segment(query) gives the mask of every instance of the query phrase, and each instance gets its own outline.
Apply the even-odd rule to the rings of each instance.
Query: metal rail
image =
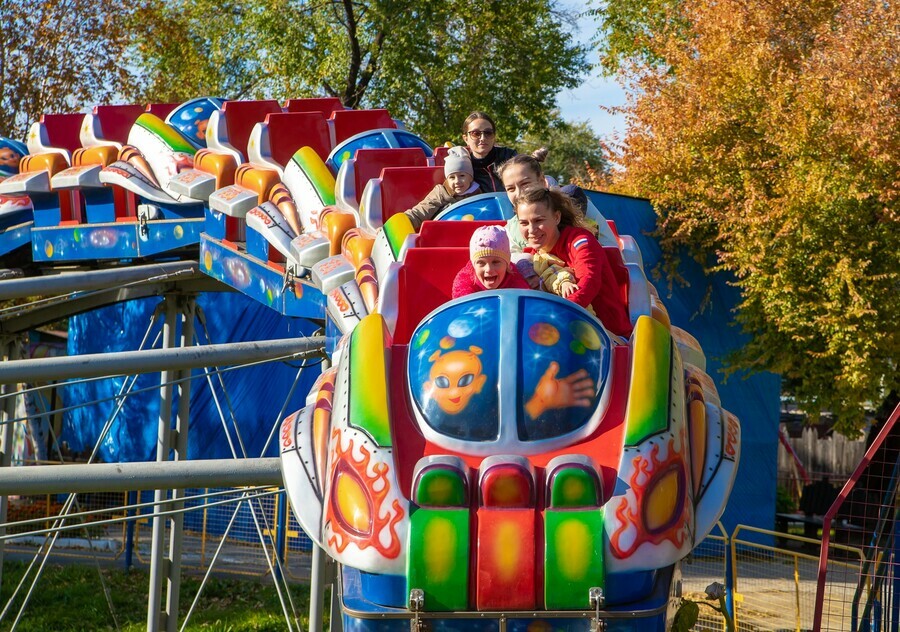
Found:
[[[133,374],[201,368],[213,365],[228,365],[252,362],[261,360],[296,359],[324,352],[324,336],[315,336],[307,338],[297,338],[184,347],[173,347],[161,349],[56,357],[26,360],[10,360],[0,364],[0,384],[57,380],[62,376],[69,378],[79,378]]]
[[[40,495],[44,494],[198,488],[206,487],[280,486],[282,482],[279,458],[248,458],[188,461],[57,465],[0,468],[0,496],[15,494],[26,495]]]

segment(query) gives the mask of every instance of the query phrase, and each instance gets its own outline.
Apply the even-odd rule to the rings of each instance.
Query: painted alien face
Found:
[[[457,350],[442,354],[441,351],[436,351],[429,359],[433,364],[429,374],[430,380],[424,385],[431,397],[443,411],[449,414],[456,414],[464,410],[473,396],[481,391],[487,378],[482,372],[482,364],[478,357],[483,351],[478,347],[472,346],[467,350]]]

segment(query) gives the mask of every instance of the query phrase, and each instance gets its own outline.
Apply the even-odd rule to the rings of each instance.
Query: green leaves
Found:
[[[583,182],[589,181],[592,175],[589,171],[600,172],[607,171],[607,162],[601,141],[587,122],[567,122],[558,117],[559,112],[552,112],[553,118],[546,132],[525,134],[519,150],[530,152],[544,146],[550,151],[543,166],[545,173],[554,177],[563,185],[574,181]]]
[[[512,10],[505,2],[472,3],[455,0],[437,3],[424,0],[387,0],[302,2],[298,0],[206,0],[159,3],[147,1],[135,18],[140,64],[147,82],[134,92],[138,97],[178,101],[201,93],[234,98],[279,98],[325,94],[337,96],[349,107],[384,107],[433,144],[459,139],[460,123],[471,110],[486,110],[498,121],[501,143],[514,144],[526,129],[546,130],[557,94],[563,87],[574,87],[588,67],[584,47],[574,44],[565,24],[573,17],[558,9],[554,0],[525,0]]]
[[[129,19],[132,10],[127,4],[111,0],[60,0],[56,2],[44,2],[37,0],[18,0],[14,2],[0,2],[0,33],[4,44],[0,55],[0,135],[23,139],[29,125],[45,113],[75,112],[87,104],[108,102],[117,97],[132,80],[127,48],[128,42],[116,28]]]

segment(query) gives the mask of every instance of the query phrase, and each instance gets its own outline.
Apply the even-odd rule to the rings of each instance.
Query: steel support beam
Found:
[[[0,363],[0,384],[28,383],[58,380],[63,377],[72,379],[159,372],[165,370],[173,371],[214,366],[235,365],[274,359],[293,359],[324,352],[324,337],[315,337],[218,344],[211,345],[83,355],[7,361]]]
[[[214,487],[281,486],[282,480],[279,458],[247,458],[168,462],[107,463],[13,467],[0,469],[0,495],[34,495],[95,492],[119,492],[158,489],[177,489]]]
[[[154,493],[154,503],[151,538],[151,554],[148,599],[147,632],[158,632],[167,626],[167,613],[162,610],[163,592],[163,582],[168,573],[165,551],[166,519],[162,512],[161,503],[167,499],[167,489],[156,489]],[[160,375],[160,402],[158,424],[158,434],[156,463],[164,463],[168,461],[171,442],[171,419],[174,391],[173,378],[177,375],[173,369],[163,368]],[[165,311],[162,340],[163,350],[171,350],[175,345],[177,327],[176,302],[173,296],[165,299]]]
[[[188,276],[185,280],[149,281],[124,287],[103,289],[67,296],[60,296],[42,303],[38,306],[23,306],[17,310],[6,313],[0,321],[0,333],[11,334],[27,331],[61,319],[66,318],[102,307],[119,303],[176,292],[186,293],[230,291],[229,287],[205,274],[200,278]]]
[[[168,281],[206,277],[199,269],[198,261],[179,261],[99,270],[79,270],[67,271],[53,275],[3,280],[0,284],[0,300],[4,300],[34,296],[50,296],[78,291],[98,290],[128,284],[150,281]]]
[[[166,612],[167,632],[177,632],[181,573],[181,559],[184,523],[184,514],[179,512],[167,518],[170,527],[168,565],[168,584],[166,602]],[[178,404],[172,440],[172,462],[177,463],[187,461],[188,436],[190,416],[190,394],[191,390],[190,369],[182,369],[176,372],[177,382]],[[194,296],[179,297],[179,317],[181,317],[180,348],[190,347],[194,338],[196,309],[196,301]],[[184,489],[173,489],[170,494],[173,500],[184,499]],[[180,510],[185,506],[182,500],[171,505],[174,510]]]
[[[18,388],[18,383],[11,383],[2,386],[2,392],[5,396],[0,403],[0,446],[0,474],[13,470],[10,466],[11,462],[15,425],[8,420],[16,418],[16,392]],[[5,363],[16,360],[20,354],[19,340],[13,337],[3,337],[0,341],[0,353]],[[6,524],[8,511],[8,493],[3,493],[0,497],[0,524]],[[2,574],[5,549],[4,540],[0,544],[0,585],[2,585]],[[6,531],[5,527],[0,527],[0,535],[5,535]]]

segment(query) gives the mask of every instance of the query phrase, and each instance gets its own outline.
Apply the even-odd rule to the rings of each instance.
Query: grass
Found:
[[[115,568],[105,568],[98,572],[97,566],[53,565],[48,563],[16,629],[20,632],[119,630],[126,632],[146,631],[148,584],[148,573],[142,570],[125,571]],[[186,629],[207,632],[283,631],[286,625],[275,588],[271,581],[264,583],[255,579],[211,579],[207,583]],[[25,570],[25,564],[6,560],[3,565],[2,584],[0,599],[5,606]],[[200,585],[200,578],[182,576],[179,615],[180,626]],[[293,584],[290,589],[294,605],[301,618],[301,629],[308,628],[309,586]],[[10,629],[31,581],[24,585],[12,607],[0,623],[0,632]],[[108,590],[112,606],[108,603],[103,582]]]

